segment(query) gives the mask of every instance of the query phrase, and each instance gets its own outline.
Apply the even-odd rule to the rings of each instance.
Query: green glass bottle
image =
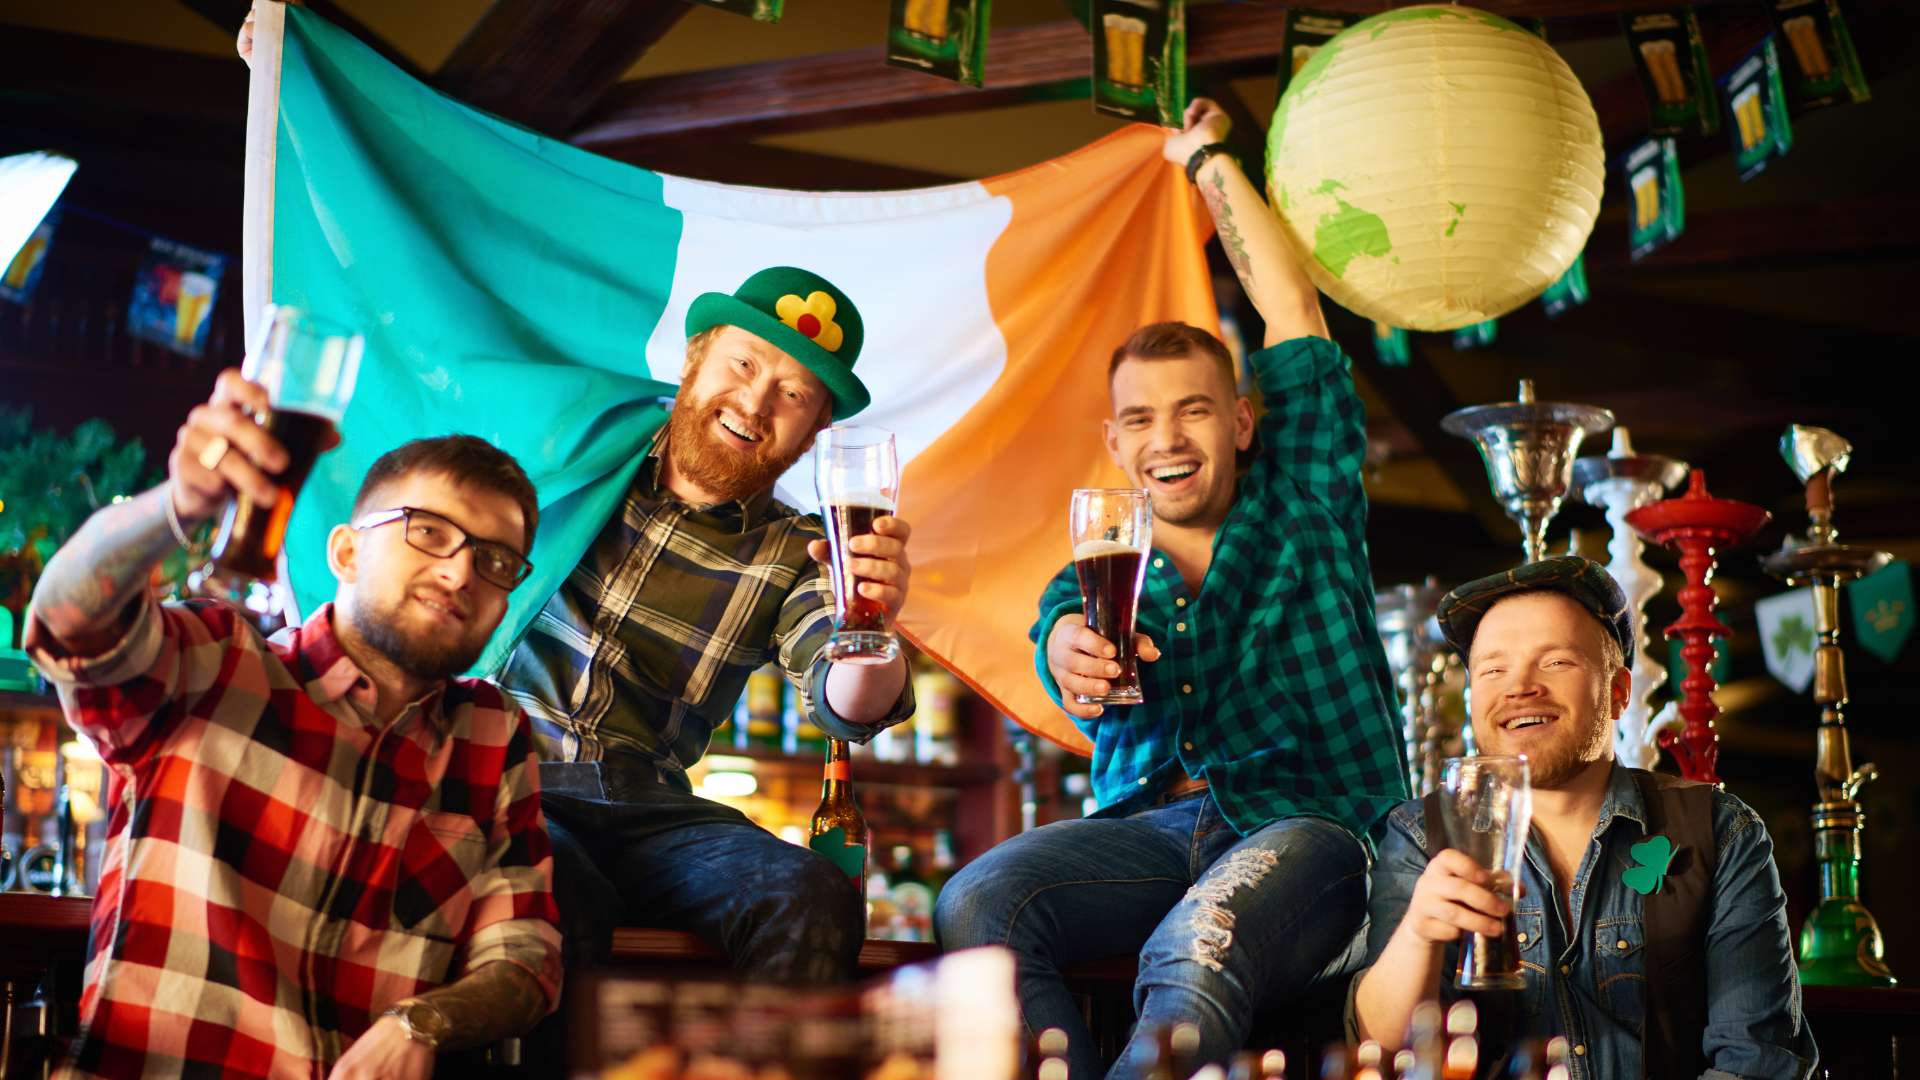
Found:
[[[1799,943],[1799,970],[1802,983],[1813,985],[1893,987],[1898,982],[1884,961],[1884,942],[1876,921],[1859,899],[1860,830],[1863,816],[1854,802],[1816,805],[1813,821],[1817,863],[1820,874],[1820,899],[1802,926]]]

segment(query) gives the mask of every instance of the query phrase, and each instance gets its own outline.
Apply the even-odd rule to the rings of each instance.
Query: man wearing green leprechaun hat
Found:
[[[773,483],[809,449],[818,431],[865,408],[869,393],[852,371],[864,338],[860,311],[842,291],[818,274],[786,266],[755,273],[732,294],[708,292],[694,299],[685,321],[688,343],[680,393],[617,511],[510,657],[499,681],[530,715],[541,746],[542,806],[554,845],[555,889],[570,967],[605,958],[614,927],[624,922],[693,930],[724,950],[744,975],[790,982],[829,982],[850,976],[865,933],[864,897],[827,859],[774,837],[735,810],[694,795],[685,771],[705,753],[713,730],[730,716],[752,670],[775,661],[793,686],[802,716],[836,738],[864,742],[914,708],[904,659],[870,667],[831,663],[825,654],[835,615],[822,522],[774,500]],[[908,524],[882,515],[870,535],[851,540],[862,594],[897,613],[909,587]]]

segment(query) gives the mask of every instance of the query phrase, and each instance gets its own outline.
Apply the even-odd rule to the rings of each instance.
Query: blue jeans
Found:
[[[815,853],[776,838],[734,810],[657,781],[646,762],[633,760],[541,765],[542,807],[554,848],[554,897],[560,912],[567,968],[574,970],[606,960],[615,926],[629,924],[694,931],[724,951],[737,972],[758,979],[797,983],[833,983],[851,978],[865,934],[864,900],[847,878]]]
[[[944,949],[1004,944],[1019,957],[1018,992],[1029,1037],[1050,1026],[1069,1033],[1071,1077],[1086,1080],[1102,1075],[1092,1037],[1059,972],[1076,964],[1138,952],[1140,964],[1134,991],[1136,1032],[1108,1077],[1140,1077],[1153,1060],[1152,1032],[1160,1025],[1189,1020],[1200,1027],[1202,1061],[1223,1062],[1242,1046],[1258,1009],[1299,995],[1333,962],[1346,955],[1365,914],[1367,861],[1362,845],[1341,827],[1316,817],[1279,820],[1244,838],[1227,825],[1208,794],[1180,798],[1121,818],[1072,820],[1054,823],[1001,844],[963,869],[940,893],[934,920]]]

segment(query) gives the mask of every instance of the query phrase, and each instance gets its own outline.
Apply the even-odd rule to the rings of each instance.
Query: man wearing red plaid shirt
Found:
[[[350,522],[334,526],[327,543],[337,598],[267,642],[232,607],[210,601],[157,605],[146,588],[153,567],[238,491],[271,506],[287,451],[245,414],[266,415],[267,393],[230,370],[180,429],[164,486],[96,513],[48,565],[28,614],[27,647],[59,692],[68,720],[97,744],[117,792],[93,923],[80,1026],[63,1073],[78,1076],[428,1077],[437,1051],[473,1047],[523,1032],[554,1007],[561,953],[531,734],[524,716],[489,683],[454,677],[477,658],[505,611],[508,593],[524,576],[538,515],[533,488],[512,458],[468,435],[418,440],[381,457],[363,482]]]

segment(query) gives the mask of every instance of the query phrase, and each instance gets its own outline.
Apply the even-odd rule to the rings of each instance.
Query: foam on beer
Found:
[[[1097,557],[1124,554],[1138,554],[1140,549],[1136,546],[1105,539],[1089,539],[1081,542],[1075,546],[1073,554],[1074,562]]]
[[[822,500],[823,507],[829,505],[870,507],[888,514],[894,513],[896,506],[895,499],[875,489],[856,489],[837,493],[833,496]]]

